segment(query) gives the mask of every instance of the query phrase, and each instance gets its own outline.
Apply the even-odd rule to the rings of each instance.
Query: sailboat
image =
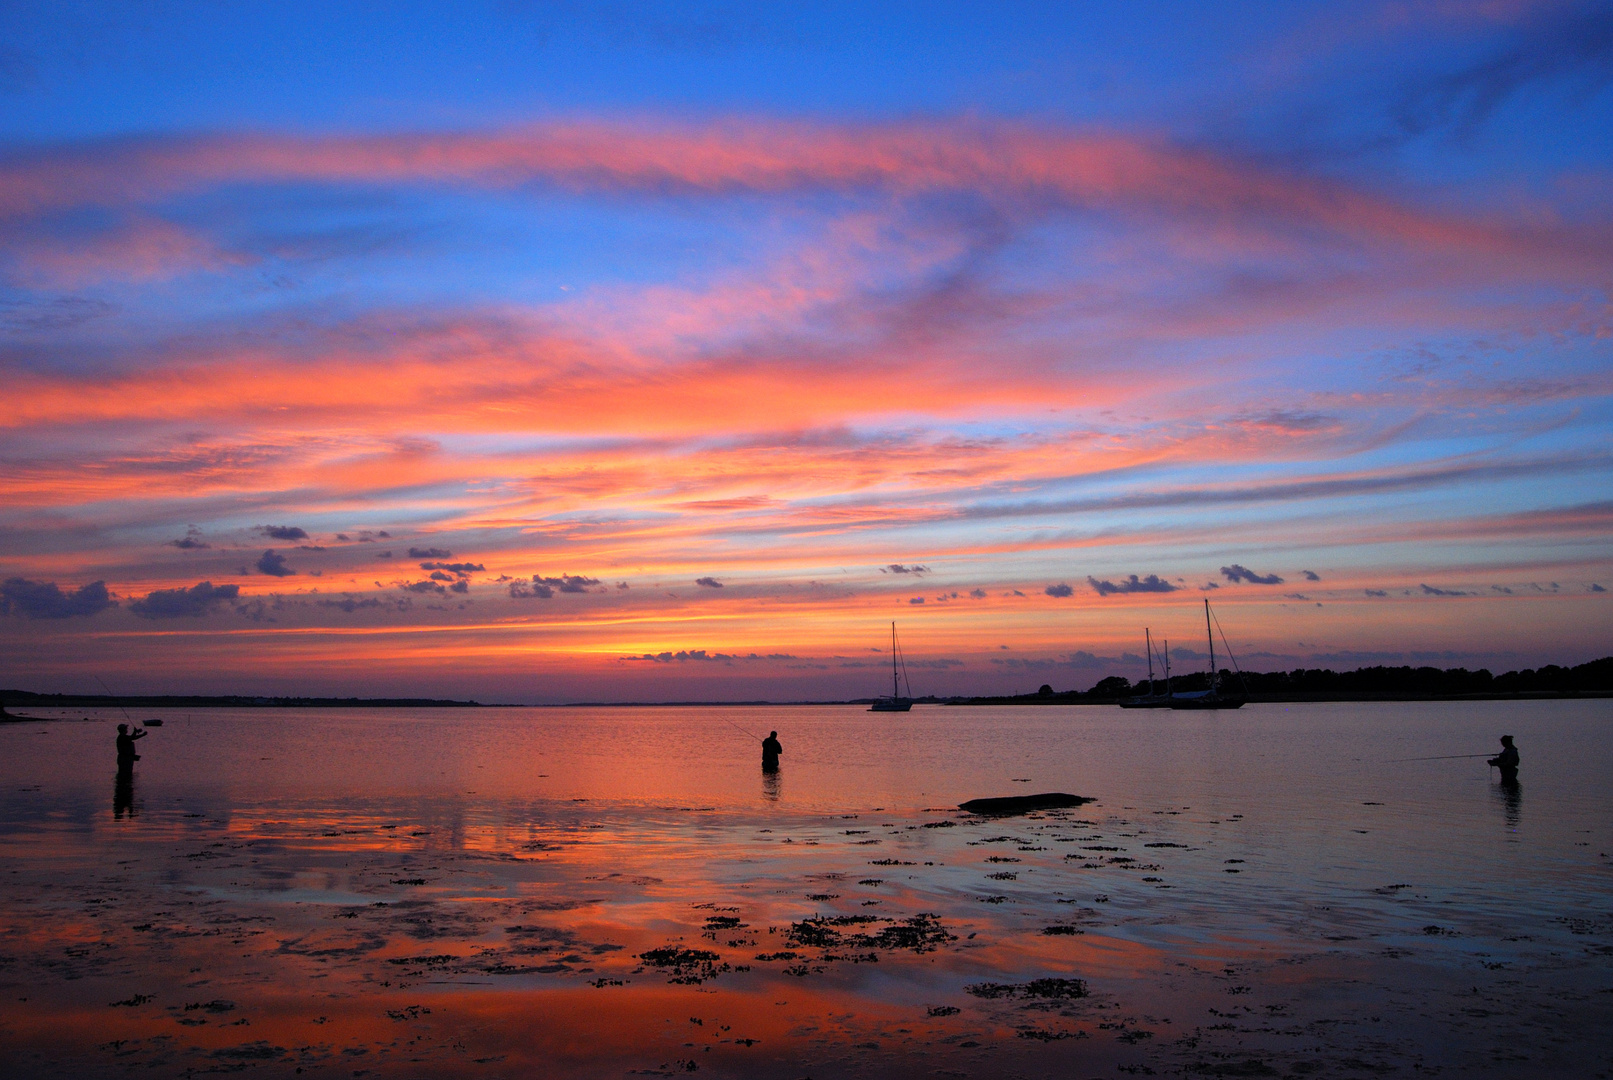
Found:
[[[910,711],[913,703],[909,684],[907,697],[900,696],[900,683],[898,679],[898,669],[901,665],[900,676],[901,682],[906,682],[905,664],[901,664],[899,648],[897,642],[894,620],[891,625],[892,646],[891,644],[893,689],[890,697],[882,697],[870,707],[869,711],[890,712],[903,712]]]
[[[1211,626],[1210,608],[1206,597],[1205,606],[1207,637],[1209,644],[1209,665],[1210,687],[1206,692],[1176,695],[1170,700],[1169,707],[1173,709],[1235,709],[1244,706],[1247,698],[1221,692],[1214,652],[1214,636]]]
[[[1159,693],[1155,681],[1150,629],[1145,627],[1145,644],[1148,657],[1148,693],[1117,702],[1123,708],[1169,708],[1173,699],[1170,684],[1170,670],[1167,639],[1164,649],[1165,693]]]

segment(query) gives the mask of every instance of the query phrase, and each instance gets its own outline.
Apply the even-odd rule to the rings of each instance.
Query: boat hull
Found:
[[[1180,710],[1215,710],[1240,708],[1246,703],[1244,699],[1218,697],[1214,698],[1206,697],[1191,699],[1176,699],[1170,704],[1170,708]]]
[[[874,703],[867,711],[876,712],[906,712],[911,710],[913,702],[909,699],[887,699]]]

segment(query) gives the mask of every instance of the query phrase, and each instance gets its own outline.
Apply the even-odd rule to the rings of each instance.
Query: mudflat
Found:
[[[1603,721],[1578,702],[1536,702],[1475,716],[1423,705],[1391,716],[1363,706],[1249,707],[1234,721],[1151,717],[1141,726],[1116,710],[1003,711],[988,742],[936,709],[871,722],[861,710],[479,712],[474,716],[202,715],[168,718],[125,783],[114,776],[109,722],[8,727],[0,807],[0,1052],[11,1076],[242,1073],[267,1076],[814,1075],[1594,1076],[1613,1067],[1604,1033],[1613,1019],[1613,836],[1606,778],[1585,760]],[[1093,792],[1095,802],[995,821],[956,810],[960,794],[1025,787]],[[1521,790],[1502,790],[1480,761],[1384,763],[1495,736],[1499,722],[1525,753]],[[731,724],[781,731],[785,771],[767,778]]]

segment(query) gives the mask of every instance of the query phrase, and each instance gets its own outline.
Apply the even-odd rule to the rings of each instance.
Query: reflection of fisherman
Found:
[[[135,751],[135,741],[149,734],[143,729],[137,728],[130,734],[127,724],[117,724],[118,734],[116,738],[117,756],[120,765],[139,760],[139,756]]]
[[[782,752],[782,746],[776,737],[778,733],[774,730],[770,732],[769,737],[762,742],[762,772],[777,772],[779,768],[779,757]]]
[[[1501,775],[1501,783],[1508,785],[1517,783],[1520,755],[1513,742],[1513,735],[1504,735],[1499,738],[1503,748],[1497,757],[1488,760],[1488,764],[1499,768]]]

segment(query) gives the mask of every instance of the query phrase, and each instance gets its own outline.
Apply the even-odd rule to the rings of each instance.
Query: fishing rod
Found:
[[[1488,753],[1457,755],[1447,755],[1427,757],[1419,757],[1400,759],[1390,759],[1387,763],[1418,761],[1481,758],[1493,757],[1495,755]]]
[[[117,706],[132,726],[136,724],[121,703],[121,699],[110,690],[102,679],[98,676],[94,676],[108,696],[112,698]]]
[[[749,737],[759,742],[765,741],[756,735],[725,717],[719,717],[719,719],[745,734]]]

